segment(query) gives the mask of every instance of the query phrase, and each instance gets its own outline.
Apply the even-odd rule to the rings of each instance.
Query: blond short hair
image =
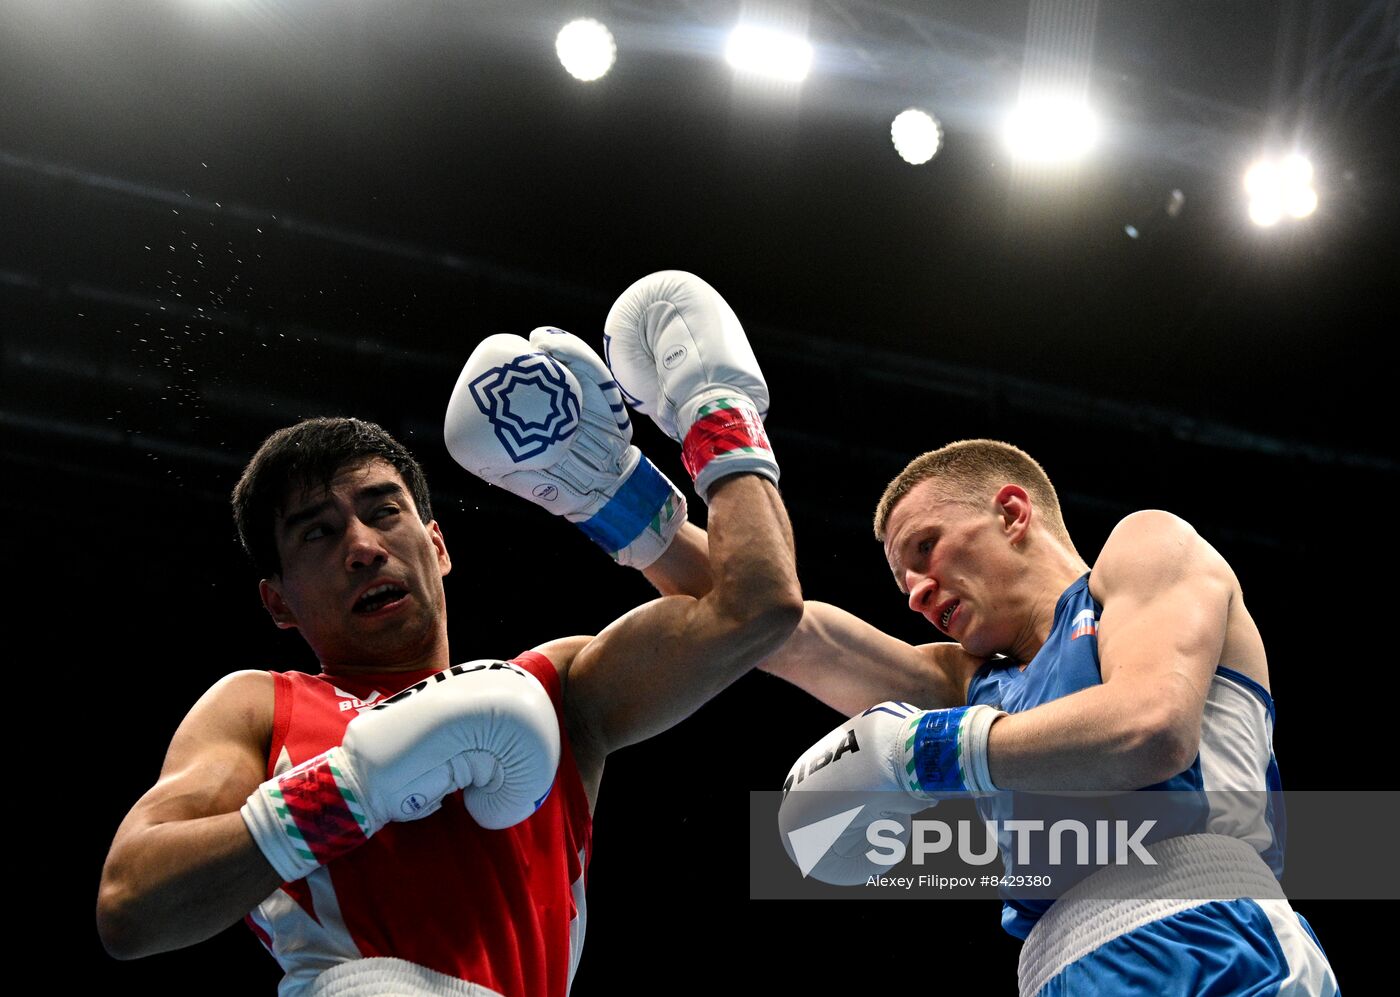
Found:
[[[873,522],[876,539],[883,543],[889,518],[895,506],[912,490],[925,481],[936,478],[948,483],[950,500],[980,508],[989,495],[1007,483],[1020,485],[1030,495],[1042,526],[1058,539],[1073,547],[1064,524],[1056,491],[1040,464],[1019,448],[1001,441],[977,439],[959,441],[915,457],[887,486],[877,505]]]

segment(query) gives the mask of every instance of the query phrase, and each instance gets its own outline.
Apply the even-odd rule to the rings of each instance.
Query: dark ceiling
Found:
[[[1233,561],[1273,650],[1282,757],[1296,784],[1334,785],[1337,769],[1312,760],[1306,711],[1374,641],[1360,622],[1390,615],[1389,500],[1397,491],[1391,364],[1400,217],[1400,3],[1020,2],[767,4],[805,17],[818,59],[801,88],[751,88],[718,57],[739,2],[470,3],[438,0],[139,0],[120,4],[0,0],[0,419],[7,513],[20,539],[17,599],[39,603],[24,632],[71,670],[121,667],[121,707],[93,719],[112,766],[73,875],[71,917],[104,981],[167,993],[202,957],[116,969],[95,953],[88,913],[102,852],[121,813],[147,784],[180,712],[224,670],[309,661],[260,619],[251,578],[232,542],[223,496],[264,434],[304,414],[351,413],[377,419],[414,446],[428,467],[439,517],[456,544],[454,647],[492,655],[599,626],[648,593],[561,525],[455,471],[439,444],[442,411],[462,360],[483,335],[555,323],[598,343],[607,306],[628,283],[657,268],[689,268],[716,284],[743,319],[773,385],[773,431],[809,594],[843,603],[907,639],[925,638],[894,592],[865,521],[880,486],[912,453],[966,435],[1007,437],[1039,455],[1059,484],[1081,549],[1090,559],[1118,517],[1147,505],[1181,512]],[[593,888],[597,924],[579,986],[601,993],[638,945],[670,952],[675,942],[635,888],[624,823],[643,810],[691,850],[726,832],[727,780],[745,789],[773,785],[795,753],[835,722],[823,706],[756,676],[665,738],[611,761]],[[1107,124],[1098,154],[1070,175],[1035,175],[1008,162],[995,131],[1030,62],[1028,22],[1059,9],[1094,13],[1090,91]],[[815,939],[822,913],[746,905],[739,874],[729,897],[699,895],[677,927],[751,954]],[[1311,219],[1262,231],[1247,221],[1241,175],[1260,151],[1296,147],[1315,160],[1320,207]],[[619,40],[618,65],[594,85],[567,77],[551,51],[554,32],[577,13],[606,19]],[[943,119],[946,146],[928,166],[908,167],[890,149],[889,119],[914,104]],[[753,766],[723,752],[757,705],[784,717],[781,735],[757,737]],[[992,959],[1005,986],[1015,952],[994,940],[996,911],[974,909],[984,940],[959,943],[966,959]],[[1385,784],[1378,733],[1364,733],[1349,786]],[[678,758],[711,773],[658,801]],[[645,426],[637,438],[674,477],[683,475],[666,442]],[[1346,919],[1322,904],[1309,913],[1331,949]],[[854,934],[872,945],[882,921],[859,904]],[[224,943],[233,963],[249,958],[241,937]],[[489,585],[461,566],[491,565]],[[155,668],[163,689],[133,685]],[[742,841],[720,851],[743,864]]]
[[[1394,4],[1109,4],[1098,11],[1090,88],[1107,121],[1102,153],[1070,178],[1020,176],[997,145],[995,122],[1019,83],[1028,5],[908,5],[816,4],[809,11],[819,61],[805,86],[787,91],[739,86],[716,51],[737,4],[592,5],[614,21],[622,57],[602,82],[581,85],[561,71],[549,42],[562,17],[548,4],[167,2],[120,6],[7,4],[0,136],[9,238],[1,256],[14,299],[36,283],[52,294],[82,283],[118,293],[175,294],[206,309],[203,320],[260,315],[432,352],[502,325],[556,320],[559,303],[546,299],[527,317],[394,291],[404,264],[449,285],[459,275],[514,284],[557,283],[564,302],[602,301],[640,273],[670,265],[695,269],[739,301],[751,324],[1006,373],[1342,449],[1384,452],[1374,392],[1385,387],[1372,355],[1393,301],[1395,183],[1399,175]],[[1299,145],[1318,162],[1320,211],[1305,223],[1257,231],[1245,219],[1241,175],[1252,157],[1268,146]],[[946,117],[947,147],[930,165],[912,169],[892,154],[886,134],[892,113],[914,103]],[[1173,189],[1186,197],[1177,217],[1164,212]]]

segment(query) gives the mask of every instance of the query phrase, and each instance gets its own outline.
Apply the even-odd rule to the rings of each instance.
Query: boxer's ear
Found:
[[[435,519],[426,524],[430,540],[436,551],[440,573],[443,577],[450,573],[451,567],[451,560],[445,544],[445,540],[439,524]]]
[[[1025,536],[1031,523],[1033,512],[1032,501],[1024,488],[1016,484],[1005,484],[996,494],[995,501],[1004,534],[1013,545],[1019,543]]]
[[[270,579],[262,579],[259,584],[259,591],[261,599],[265,608],[276,625],[282,629],[292,629],[297,627],[297,622],[295,616],[283,598],[274,580]]]

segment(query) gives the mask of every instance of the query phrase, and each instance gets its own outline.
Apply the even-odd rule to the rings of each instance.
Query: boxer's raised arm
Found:
[[[196,703],[173,736],[158,782],[132,807],[116,833],[103,870],[97,905],[98,930],[107,952],[118,958],[135,958],[196,943],[233,924],[279,886],[281,879],[254,842],[239,810],[250,793],[263,781],[273,717],[273,680],[267,672],[232,673],[215,685]]]
[[[651,416],[662,430],[682,444],[683,458],[701,496],[706,498],[710,484],[735,470],[749,470],[778,481],[778,469],[760,422],[768,406],[768,389],[737,316],[715,289],[693,274],[663,270],[635,283],[616,301],[606,321],[605,346],[610,368],[629,404]],[[810,603],[799,636],[763,665],[841,710],[852,711],[896,695],[933,705],[960,703],[975,662],[953,647],[919,649],[893,639],[834,607]],[[663,593],[710,599],[726,582],[719,567],[728,554],[717,549],[717,519],[712,516],[709,549],[710,573],[706,572],[706,534],[693,526],[676,532],[666,552],[647,568],[647,578]]]
[[[649,575],[658,587],[695,586],[695,594],[666,597],[625,615],[582,650],[569,669],[567,702],[572,726],[605,752],[663,731],[689,714],[778,647],[796,625],[802,612],[790,526],[777,490],[778,466],[762,423],[769,401],[768,388],[737,316],[714,288],[691,273],[663,270],[633,283],[614,304],[605,323],[604,348],[617,388],[631,406],[651,416],[658,426],[681,445],[683,462],[700,497],[710,505],[708,586],[700,556],[671,557],[665,570]],[[677,530],[685,551],[698,554],[703,533]]]
[[[706,531],[687,521],[680,529],[664,553],[654,562],[641,571],[662,596],[687,595],[697,598],[704,596],[713,586],[713,577],[710,570],[708,539]]]
[[[633,610],[602,632],[576,656],[567,674],[566,708],[574,725],[599,749],[607,752],[659,733],[688,716],[783,642],[790,635],[803,610],[796,578],[790,527],[775,488],[761,477],[743,474],[719,479],[710,486],[710,561],[715,585],[699,599],[681,595],[663,598]]]
[[[985,659],[975,657],[951,641],[914,646],[887,634],[835,605],[809,600],[805,603],[803,619],[791,637],[757,667],[788,681],[848,717],[884,700],[901,700],[929,710],[963,704],[969,680]],[[705,531],[688,522],[661,557],[643,572],[662,595],[704,596],[714,584],[709,572],[708,538]]]

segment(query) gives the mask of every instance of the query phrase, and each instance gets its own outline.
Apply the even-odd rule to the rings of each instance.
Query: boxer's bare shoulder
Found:
[[[211,708],[227,716],[229,720],[265,734],[264,743],[270,743],[274,706],[274,679],[270,671],[249,669],[230,673],[219,680],[202,696],[193,709]]]
[[[555,639],[531,648],[532,652],[542,655],[551,662],[562,683],[566,683],[570,666],[577,655],[594,637],[586,635],[580,635]]]
[[[227,855],[226,840],[251,845],[237,812],[245,799],[263,781],[274,716],[273,678],[267,671],[243,671],[230,674],[211,687],[193,706],[172,737],[158,780],[132,807],[117,830],[104,868],[98,899],[98,926],[105,948],[117,958],[134,958],[198,941],[232,922],[221,910],[208,919],[189,917],[187,910],[170,922],[161,921],[152,902],[179,889],[170,885],[184,867],[185,851],[152,849],[167,829],[198,828],[189,846],[190,854]],[[236,873],[252,902],[276,886],[276,876],[254,849],[252,863]],[[221,822],[216,827],[204,818]]]
[[[990,659],[971,653],[952,640],[921,645],[917,648],[928,662],[931,675],[935,678],[941,678],[950,684],[953,690],[962,692],[962,700],[957,700],[951,693],[945,695],[955,706],[960,702],[966,702],[967,690],[976,672]]]
[[[1240,581],[1224,557],[1181,518],[1162,510],[1144,510],[1125,517],[1113,530],[1093,568],[1089,591],[1104,607],[1105,619],[1133,614],[1136,626],[1147,617],[1160,617],[1178,636],[1191,618],[1203,612],[1221,616],[1220,621],[1201,621],[1203,630],[1221,641],[1217,662],[1242,673],[1268,689],[1267,661],[1262,638],[1244,603]]]
[[[265,778],[265,766],[273,729],[274,713],[274,685],[270,672],[249,670],[232,673],[219,680],[195,703],[172,737],[159,779],[132,812],[142,811],[148,823],[158,823],[163,819],[182,819],[237,810],[252,789]]]

